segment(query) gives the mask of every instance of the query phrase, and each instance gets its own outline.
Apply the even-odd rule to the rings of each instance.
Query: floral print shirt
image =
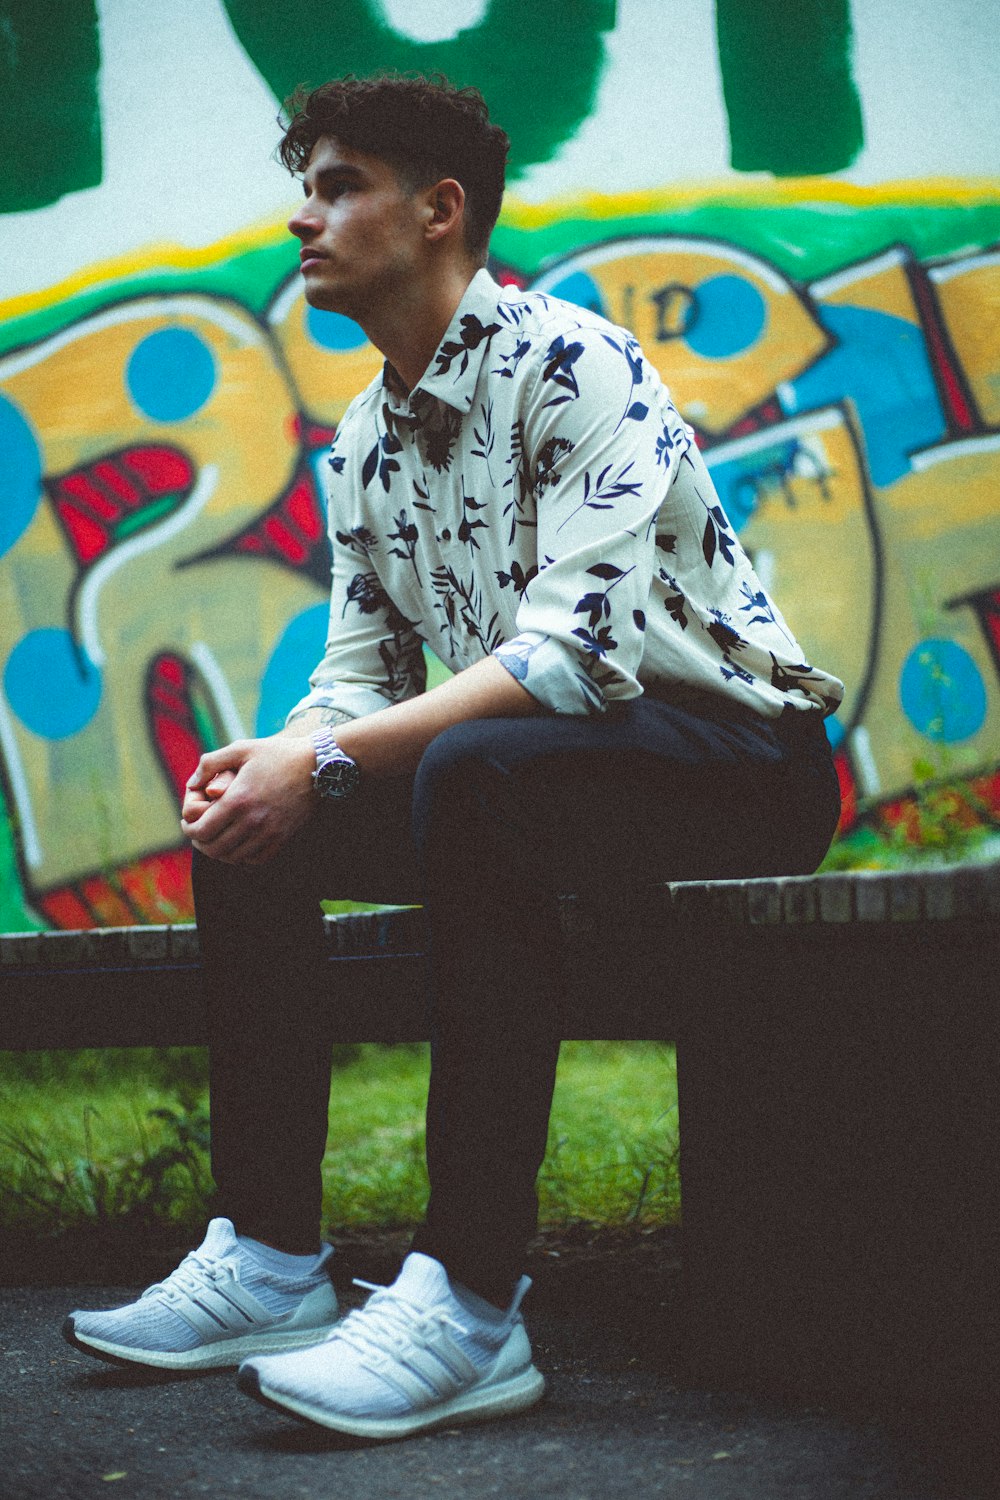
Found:
[[[426,373],[409,394],[391,364],[349,406],[329,454],[329,528],[334,552],[330,623],[325,655],[310,679],[312,691],[291,712],[321,705],[356,718],[418,693],[425,687],[424,643],[455,672],[491,654],[541,703],[559,714],[594,714],[645,691],[668,697],[693,689],[730,698],[773,718],[786,707],[829,714],[841,700],[842,684],[807,661],[730,527],[689,429],[632,334],[595,314],[546,295],[499,287],[483,269],[474,276]]]

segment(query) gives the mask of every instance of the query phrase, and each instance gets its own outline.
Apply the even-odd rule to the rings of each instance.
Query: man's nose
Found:
[[[322,227],[316,215],[309,211],[306,207],[302,207],[293,214],[288,221],[287,226],[291,234],[303,240],[315,235]]]

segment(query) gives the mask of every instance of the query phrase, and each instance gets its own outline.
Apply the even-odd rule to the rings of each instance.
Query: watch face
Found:
[[[322,797],[339,799],[351,795],[357,787],[360,777],[360,770],[355,761],[345,755],[337,756],[323,764],[316,772],[316,787]]]

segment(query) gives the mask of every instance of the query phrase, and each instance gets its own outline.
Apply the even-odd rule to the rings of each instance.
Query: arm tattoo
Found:
[[[307,716],[316,715],[318,724],[324,727],[333,727],[337,725],[353,721],[354,715],[332,707],[325,707],[318,705],[308,705],[291,714],[286,721],[286,727]]]
[[[326,727],[332,727],[353,721],[354,716],[344,711],[333,708],[323,708],[320,712],[320,723]]]

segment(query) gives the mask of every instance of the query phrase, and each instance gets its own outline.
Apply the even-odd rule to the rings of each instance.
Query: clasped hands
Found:
[[[187,784],[183,801],[181,827],[195,848],[209,857],[233,864],[257,866],[272,858],[288,840],[307,820],[316,805],[311,778],[316,762],[311,738],[275,736],[254,740],[241,740],[203,755]]]

